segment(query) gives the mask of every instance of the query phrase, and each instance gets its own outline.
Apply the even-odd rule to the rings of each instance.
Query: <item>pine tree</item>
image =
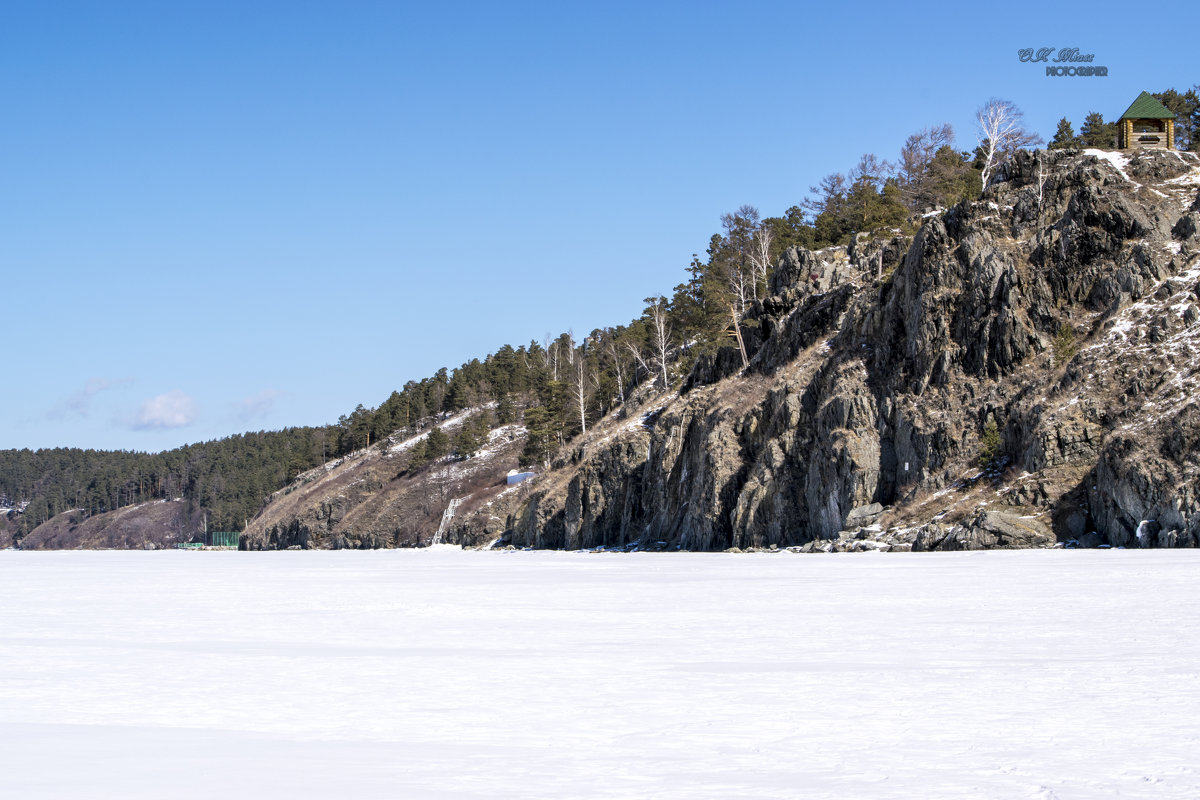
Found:
[[[450,440],[448,435],[439,427],[435,427],[429,431],[425,441],[425,448],[427,457],[431,460],[436,460],[448,454],[450,450]]]
[[[1152,95],[1175,114],[1175,147],[1180,150],[1195,150],[1200,149],[1200,92],[1200,85],[1181,93],[1173,89]]]
[[[419,469],[429,462],[427,446],[427,439],[423,438],[412,445],[409,450],[409,459],[407,467],[408,472],[413,472]]]
[[[468,458],[474,455],[486,441],[489,428],[489,421],[486,414],[481,412],[474,414],[464,422],[454,437],[453,442],[454,453],[460,458]]]
[[[1079,137],[1084,147],[1107,149],[1115,149],[1116,143],[1117,124],[1113,123],[1105,123],[1102,115],[1098,112],[1090,112],[1081,127]]]
[[[953,127],[946,122],[917,132],[908,137],[901,149],[898,164],[898,181],[906,205],[911,211],[922,212],[928,209],[937,207],[940,203],[932,197],[928,185],[930,169],[937,153],[944,147],[952,147],[954,143]]]
[[[515,421],[516,417],[516,409],[510,394],[504,391],[500,396],[497,402],[496,413],[499,424],[506,425]]]
[[[539,406],[525,410],[524,421],[527,431],[526,443],[521,459],[522,465],[541,465],[547,463],[557,448],[557,435],[558,423],[550,409],[545,406]]]
[[[1058,123],[1057,129],[1054,137],[1048,145],[1048,149],[1062,149],[1078,147],[1080,143],[1074,132],[1073,128],[1070,122],[1064,117]]]
[[[986,425],[981,438],[979,452],[977,456],[977,463],[982,469],[990,471],[998,470],[1002,466],[1003,452],[1003,437],[994,419],[990,419]]]
[[[937,151],[929,165],[926,183],[926,196],[935,207],[950,207],[965,199],[977,197],[981,190],[981,173],[971,163],[971,154],[958,152],[948,145],[944,145]]]
[[[763,219],[762,225],[771,229],[774,242],[773,251],[776,257],[784,251],[792,247],[799,247],[809,249],[813,248],[815,244],[815,232],[812,226],[806,223],[805,210],[799,206],[790,206],[783,217],[771,217]]]

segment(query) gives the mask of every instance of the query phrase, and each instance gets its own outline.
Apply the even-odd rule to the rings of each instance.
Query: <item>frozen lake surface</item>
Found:
[[[0,796],[8,798],[796,798],[1200,798],[1200,551],[1045,551],[896,555],[480,553],[436,551],[317,552],[0,552]]]

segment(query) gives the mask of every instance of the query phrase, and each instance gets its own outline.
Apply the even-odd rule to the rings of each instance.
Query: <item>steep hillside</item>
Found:
[[[428,436],[428,431],[408,438],[391,437],[371,448],[361,450],[300,475],[288,488],[275,493],[263,511],[250,522],[242,537],[242,549],[414,547],[431,544],[446,517],[447,525],[457,509],[470,513],[506,489],[506,472],[517,467],[525,432],[520,426],[510,425],[493,429],[484,448],[466,460],[444,458],[411,469],[411,454],[415,445]],[[444,431],[452,431],[474,411],[468,410],[439,424]],[[504,525],[492,522],[498,539]],[[480,521],[481,531],[487,531],[486,521]]]
[[[1194,399],[1200,328],[1200,159],[1191,153],[1147,152],[1128,157],[1103,151],[1019,153],[981,199],[930,217],[912,241],[858,242],[852,248],[786,252],[772,279],[771,296],[752,311],[751,366],[743,372],[732,350],[697,365],[683,392],[645,413],[632,409],[581,439],[520,500],[507,500],[504,542],[531,547],[649,547],[695,549],[804,546],[808,549],[942,549],[1044,545],[1075,538],[1087,544],[1194,546],[1200,537],[1200,412]],[[495,529],[496,507],[459,517],[454,534],[465,543],[488,542]]]
[[[21,549],[154,549],[168,547],[191,540],[194,532],[199,531],[203,524],[200,513],[190,504],[181,500],[172,501],[162,500],[123,507],[114,511],[90,516],[82,510],[75,510],[56,515],[34,529],[21,540]]]

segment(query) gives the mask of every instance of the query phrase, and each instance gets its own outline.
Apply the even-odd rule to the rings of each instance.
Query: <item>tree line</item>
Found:
[[[27,503],[17,522],[18,538],[55,515],[75,508],[92,515],[147,501],[181,498],[208,513],[210,530],[238,530],[260,510],[267,497],[303,471],[318,465],[329,455],[331,429],[306,427],[270,432],[246,433],[154,454],[135,452],[64,448],[0,451],[0,493],[12,503]]]

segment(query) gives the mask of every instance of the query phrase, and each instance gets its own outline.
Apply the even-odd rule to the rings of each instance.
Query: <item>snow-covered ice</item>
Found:
[[[1200,789],[1200,551],[1042,551],[891,555],[482,553],[438,551],[318,552],[0,552],[0,797],[25,798],[653,798],[1196,798]]]

